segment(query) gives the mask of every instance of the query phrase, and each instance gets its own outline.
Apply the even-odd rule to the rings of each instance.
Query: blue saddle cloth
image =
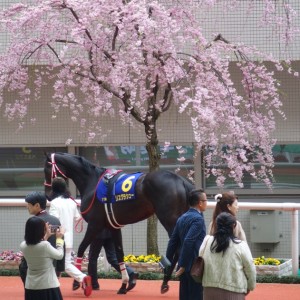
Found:
[[[129,174],[121,174],[120,176],[115,183],[110,198],[110,203],[114,203],[126,201],[135,199],[135,186],[136,182],[138,179],[143,173],[139,172],[135,173]],[[108,203],[108,194],[107,196],[108,189],[108,185],[107,181],[103,177],[98,184],[96,190],[97,199],[102,203]]]

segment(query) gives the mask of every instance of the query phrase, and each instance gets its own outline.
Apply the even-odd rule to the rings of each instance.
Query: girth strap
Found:
[[[125,173],[121,170],[108,170],[103,179],[107,186],[107,203],[104,204],[107,219],[110,225],[115,229],[119,229],[123,227],[125,226],[120,224],[116,221],[114,214],[112,205],[112,201],[113,191],[115,184],[119,178],[125,175]]]

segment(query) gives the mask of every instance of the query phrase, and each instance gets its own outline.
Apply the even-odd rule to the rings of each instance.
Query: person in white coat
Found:
[[[202,280],[204,300],[245,300],[246,295],[255,288],[256,282],[256,272],[251,252],[247,243],[235,237],[234,232],[237,222],[235,216],[226,212],[221,212],[216,219],[216,231],[213,236],[207,235],[204,240],[200,248],[199,254],[204,260],[204,271]]]
[[[66,181],[62,177],[58,177],[53,179],[52,184],[52,192],[50,198],[51,203],[50,204],[49,214],[57,217],[60,221],[62,226],[65,230],[65,234],[64,237],[66,250],[65,259],[65,271],[70,277],[74,278],[77,282],[82,283],[82,287],[84,291],[85,296],[90,296],[92,292],[91,276],[85,274],[75,266],[72,262],[73,240],[74,222],[78,221],[81,217],[77,208],[77,204],[71,197]],[[72,288],[74,290],[80,287],[79,283],[76,288]]]

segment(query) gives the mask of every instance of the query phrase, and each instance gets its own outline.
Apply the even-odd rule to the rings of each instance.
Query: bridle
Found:
[[[51,181],[49,184],[45,179],[44,186],[51,188],[52,186],[52,180],[57,177],[59,173],[63,178],[68,179],[69,179],[57,165],[55,161],[55,153],[52,153],[51,156],[51,163],[49,160],[48,164],[49,164],[52,166],[51,171]],[[95,190],[94,196],[89,206],[86,210],[81,212],[82,215],[87,213],[91,208],[95,199],[96,192]],[[69,197],[78,205],[76,206],[80,206],[80,204],[76,202],[76,201],[73,197]],[[103,176],[104,176],[107,171],[107,169],[101,176],[100,181]]]
[[[52,166],[51,171],[51,182],[49,183],[48,184],[45,179],[44,185],[51,188],[52,184],[52,180],[57,177],[58,177],[58,173],[64,177],[65,179],[69,179],[68,178],[61,170],[57,165],[55,161],[55,153],[52,153],[51,156],[51,163],[49,160],[48,164],[49,164]],[[81,218],[76,222],[75,226],[75,230],[78,232],[82,232],[83,228],[83,219]],[[73,197],[69,197],[77,204],[75,205],[80,206],[80,205]]]
[[[48,164],[50,164],[52,166],[51,171],[51,183],[47,183],[45,179],[44,186],[51,187],[52,185],[52,180],[57,177],[58,172],[63,177],[66,179],[68,179],[68,178],[60,169],[57,165],[55,161],[55,153],[52,153],[51,156],[51,163],[49,160]]]

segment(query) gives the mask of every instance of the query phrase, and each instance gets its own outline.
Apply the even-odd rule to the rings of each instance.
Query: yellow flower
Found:
[[[146,263],[156,263],[160,261],[161,257],[162,256],[156,256],[155,254],[143,255],[136,256],[132,254],[130,254],[124,257],[124,262],[128,262],[135,263],[139,262]]]
[[[257,265],[279,265],[284,261],[273,258],[265,258],[264,256],[260,256],[262,257],[254,258],[254,264]]]

